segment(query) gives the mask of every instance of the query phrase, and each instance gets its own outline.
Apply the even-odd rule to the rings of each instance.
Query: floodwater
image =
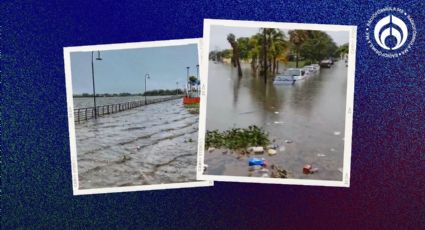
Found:
[[[232,68],[230,65],[210,62],[209,67],[208,85],[207,116],[206,126],[207,130],[226,130],[234,127],[243,128],[253,125],[263,128],[269,135],[270,140],[274,140],[274,144],[279,145],[277,154],[269,157],[267,153],[259,155],[239,156],[218,150],[205,153],[205,163],[209,166],[205,174],[214,175],[245,176],[252,176],[248,169],[248,162],[249,157],[265,158],[269,165],[274,164],[288,171],[288,178],[305,179],[336,180],[341,181],[342,177],[344,142],[345,113],[347,82],[347,68],[342,60],[334,64],[330,69],[321,68],[319,74],[297,82],[293,85],[273,85],[270,79],[266,85],[262,78],[253,77],[248,65],[243,65],[243,77],[238,78],[236,68]],[[302,170],[305,164],[309,164],[318,169],[317,173],[305,175]]]
[[[93,119],[83,123],[75,125],[77,144],[77,154],[79,185],[80,189],[127,186],[195,181],[198,127],[198,115],[191,114],[182,106],[182,99],[178,99],[144,106],[102,117],[96,120]]]
[[[129,102],[136,101],[142,101],[145,99],[144,96],[116,96],[112,97],[96,97],[96,105],[98,106],[116,104]],[[94,105],[93,97],[74,97],[73,100],[74,105],[74,109],[80,108],[93,107]],[[169,96],[147,96],[146,98],[148,101],[153,99],[171,97]]]

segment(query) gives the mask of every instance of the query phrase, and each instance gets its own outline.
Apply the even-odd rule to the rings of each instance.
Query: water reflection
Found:
[[[224,130],[234,127],[245,127],[252,125],[263,127],[282,149],[275,157],[263,156],[271,162],[282,166],[290,172],[291,177],[296,178],[322,179],[329,180],[342,180],[342,175],[339,169],[343,167],[343,144],[347,75],[347,69],[343,63],[337,63],[330,69],[321,69],[320,74],[297,82],[293,85],[274,85],[270,79],[265,85],[263,78],[252,76],[249,64],[243,64],[243,76],[238,78],[236,69],[226,64],[217,64],[210,62],[209,67],[207,113],[206,130],[220,129]],[[205,157],[205,163],[209,165],[208,174],[221,175],[247,176],[247,170],[246,158],[236,159],[234,155],[207,153]],[[307,163],[312,164],[320,169],[320,172],[312,175],[302,175],[302,166]],[[286,139],[293,140],[293,143],[285,143]]]

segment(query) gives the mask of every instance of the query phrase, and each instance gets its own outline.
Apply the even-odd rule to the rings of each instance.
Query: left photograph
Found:
[[[115,192],[206,186],[212,186],[213,182],[196,180],[198,128],[199,122],[200,82],[199,78],[200,48],[200,39],[175,40],[73,47],[64,47],[64,53],[70,138],[70,144],[74,195]]]

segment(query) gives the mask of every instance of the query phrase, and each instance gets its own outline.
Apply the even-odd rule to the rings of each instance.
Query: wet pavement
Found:
[[[195,181],[196,171],[196,166],[198,123],[198,115],[191,114],[182,106],[182,99],[178,99],[145,106],[106,116],[96,120],[91,120],[75,126],[77,145],[77,155],[79,182],[79,189],[112,187],[169,183],[174,183]]]

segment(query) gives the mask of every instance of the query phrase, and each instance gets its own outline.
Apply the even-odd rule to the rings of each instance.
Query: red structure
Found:
[[[184,105],[195,104],[199,104],[200,102],[200,97],[193,97],[185,96],[183,99],[183,103]]]

